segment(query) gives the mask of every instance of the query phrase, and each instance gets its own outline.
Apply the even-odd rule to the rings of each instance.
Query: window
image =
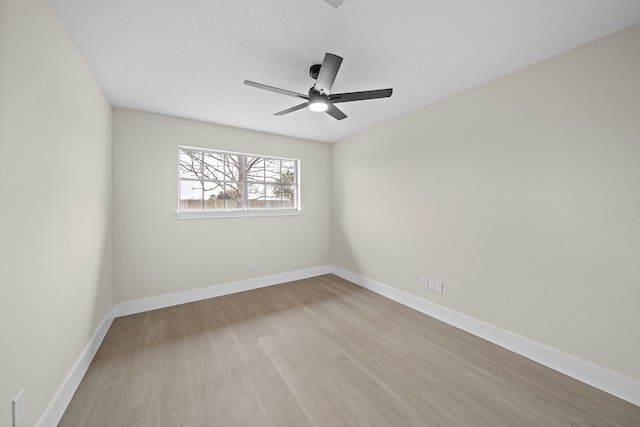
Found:
[[[178,218],[225,216],[276,215],[299,214],[299,160],[262,156],[251,154],[209,150],[180,146],[179,151],[179,197]]]

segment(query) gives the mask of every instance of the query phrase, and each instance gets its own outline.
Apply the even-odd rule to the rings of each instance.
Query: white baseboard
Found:
[[[56,427],[62,416],[78,387],[103,340],[113,320],[113,308],[110,308],[105,315],[88,343],[71,369],[65,378],[37,423],[35,427]]]
[[[491,325],[433,303],[339,267],[333,266],[332,273],[342,278],[411,308],[435,318],[493,343],[550,368],[636,405],[640,406],[640,382],[585,361]]]
[[[114,307],[114,316],[119,317],[186,303],[197,301],[240,292],[308,278],[331,273],[333,267],[328,265],[301,270],[239,281],[186,291],[118,303]]]
[[[511,351],[634,404],[640,406],[640,382],[629,378],[496,327],[373,280],[336,266],[322,266],[312,268],[240,281],[198,289],[119,303],[114,305],[106,314],[91,339],[66,377],[35,427],[52,427],[57,425],[68,405],[105,336],[114,318],[166,307],[279,284],[332,273],[360,286],[491,342]]]

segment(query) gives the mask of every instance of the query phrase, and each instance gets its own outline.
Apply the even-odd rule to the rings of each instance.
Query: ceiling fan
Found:
[[[326,112],[337,120],[341,120],[347,117],[341,110],[334,105],[336,103],[357,101],[389,97],[392,95],[392,88],[385,89],[355,92],[331,94],[331,90],[339,69],[343,60],[342,57],[330,53],[326,53],[322,64],[315,64],[311,66],[309,72],[311,77],[316,80],[314,86],[310,88],[307,95],[247,80],[243,81],[247,85],[294,97],[300,98],[305,100],[305,102],[274,114],[275,115],[284,115],[299,110],[308,106],[311,111]]]

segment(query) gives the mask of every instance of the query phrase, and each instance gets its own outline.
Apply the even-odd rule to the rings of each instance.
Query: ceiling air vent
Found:
[[[335,8],[336,8],[342,5],[346,0],[323,0],[327,3]]]

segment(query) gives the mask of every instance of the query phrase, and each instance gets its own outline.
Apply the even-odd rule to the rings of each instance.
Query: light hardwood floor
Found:
[[[107,426],[226,426],[536,426],[640,426],[640,408],[595,389],[471,335],[331,275],[314,278],[115,319],[105,339],[58,426],[92,427]]]

